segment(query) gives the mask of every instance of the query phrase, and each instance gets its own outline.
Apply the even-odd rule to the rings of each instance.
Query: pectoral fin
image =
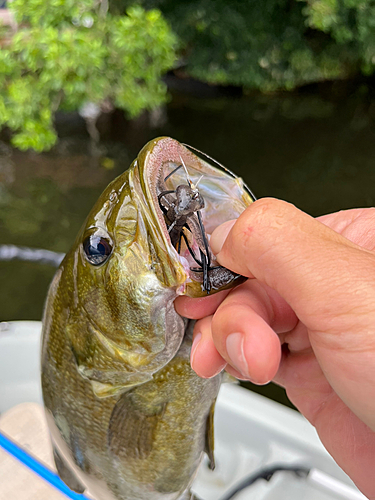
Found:
[[[216,399],[211,406],[207,419],[206,423],[205,444],[205,451],[208,457],[209,461],[209,466],[211,470],[215,469],[214,446],[214,414]]]
[[[154,436],[158,423],[164,412],[166,405],[158,405],[149,411],[145,411],[139,407],[134,403],[132,393],[128,392],[123,394],[118,401],[113,409],[109,424],[108,433],[108,443],[110,448],[114,454],[120,457],[124,457],[144,459],[148,457],[152,449],[154,440]]]

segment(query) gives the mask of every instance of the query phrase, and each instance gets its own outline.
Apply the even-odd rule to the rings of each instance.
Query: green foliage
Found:
[[[146,11],[139,6],[130,7],[124,16],[106,13],[106,1],[79,0],[14,0],[9,4],[19,25],[15,34],[5,33],[0,54],[0,126],[7,126],[14,131],[13,144],[20,149],[32,148],[37,151],[48,149],[56,142],[56,133],[53,126],[54,112],[59,108],[69,110],[77,109],[88,101],[100,106],[109,103],[124,110],[132,117],[147,109],[151,109],[166,101],[166,89],[160,78],[174,63],[175,57],[176,38],[158,10]]]
[[[59,27],[63,25],[71,26],[73,20],[81,20],[86,16],[92,16],[93,3],[92,0],[51,0],[47,1],[35,0],[12,0],[10,7],[14,13],[17,23],[26,23],[33,26],[46,27]]]
[[[375,64],[375,4],[374,0],[307,0],[307,5],[304,11],[308,19],[308,23],[312,28],[323,31],[328,34],[342,47],[351,46],[357,57],[365,74],[370,74],[374,72]]]
[[[197,0],[189,2],[182,0],[111,0],[112,9],[119,11],[134,3],[140,4],[146,8],[159,8],[182,40],[183,50],[182,56],[186,64],[186,71],[192,76],[211,83],[242,85],[263,90],[290,89],[302,84],[329,79],[344,78],[357,73],[361,67],[367,74],[374,71],[375,63],[375,0],[237,0]]]

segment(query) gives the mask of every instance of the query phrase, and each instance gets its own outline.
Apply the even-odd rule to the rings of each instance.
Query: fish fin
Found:
[[[82,494],[85,490],[85,488],[80,482],[70,467],[66,463],[59,453],[56,447],[53,444],[53,454],[56,467],[59,476],[70,489],[77,493]]]
[[[206,425],[205,440],[205,451],[208,457],[209,461],[209,467],[212,471],[215,469],[214,446],[214,414],[216,399],[211,406],[209,413],[207,417]]]
[[[155,407],[151,410],[144,411],[134,402],[132,392],[127,392],[122,395],[117,402],[112,412],[108,429],[108,443],[109,447],[114,454],[120,457],[138,458],[143,459],[147,458],[153,448],[154,435],[157,425],[165,410],[166,404],[161,404]]]

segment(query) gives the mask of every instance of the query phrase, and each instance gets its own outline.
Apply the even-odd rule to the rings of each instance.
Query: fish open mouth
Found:
[[[171,253],[184,269],[186,275],[183,286],[179,288],[178,293],[194,296],[201,296],[219,291],[239,284],[244,278],[219,265],[209,245],[210,236],[216,227],[227,220],[236,219],[255,198],[240,178],[201,153],[170,138],[161,138],[154,140],[144,153],[144,186],[148,191],[162,234]]]

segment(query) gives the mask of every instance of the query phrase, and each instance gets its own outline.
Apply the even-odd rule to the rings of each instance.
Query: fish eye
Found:
[[[89,236],[84,240],[83,245],[83,249],[85,253],[86,258],[88,262],[95,266],[102,264],[107,260],[110,255],[112,251],[112,247],[109,241],[103,237],[94,234]]]

